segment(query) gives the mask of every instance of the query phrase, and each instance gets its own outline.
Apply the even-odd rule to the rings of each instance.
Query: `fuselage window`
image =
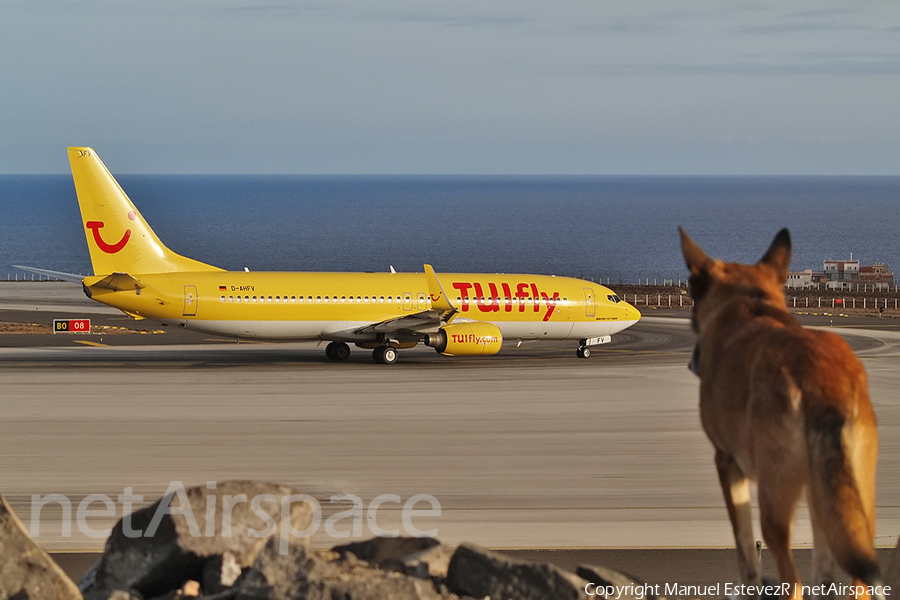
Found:
[[[225,302],[226,301],[226,297],[223,295],[224,296],[220,296],[220,300],[221,302]]]
[[[346,302],[346,296],[341,296],[341,302]]]
[[[321,302],[322,301],[322,297],[321,296],[317,296],[316,299],[317,302]]]
[[[229,302],[234,302],[234,297],[232,296],[227,297],[229,298]]]
[[[241,301],[242,303],[242,298],[241,296],[237,296],[236,299],[236,301],[240,303]]]
[[[252,296],[252,301],[255,302],[257,301],[257,296],[253,295],[255,296]]]

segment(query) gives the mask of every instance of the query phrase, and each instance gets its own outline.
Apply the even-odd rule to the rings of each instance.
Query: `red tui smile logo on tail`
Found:
[[[123,249],[129,240],[131,235],[131,229],[127,229],[120,240],[113,245],[103,240],[99,230],[104,227],[104,222],[100,221],[88,221],[84,225],[92,231],[94,241],[101,250],[108,254],[113,254],[117,253]],[[131,220],[136,220],[136,215],[134,211],[129,211],[127,216]]]

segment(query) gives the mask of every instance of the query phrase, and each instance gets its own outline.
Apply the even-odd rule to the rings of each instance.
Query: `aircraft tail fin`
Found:
[[[117,273],[130,273],[135,274],[222,270],[216,267],[174,253],[161,242],[93,150],[85,147],[73,147],[67,149],[93,268],[95,275]]]

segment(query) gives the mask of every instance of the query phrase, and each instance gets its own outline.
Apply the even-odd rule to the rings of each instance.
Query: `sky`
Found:
[[[2,0],[0,12],[0,173],[68,173],[65,146],[93,146],[113,173],[302,174],[900,175],[900,3],[895,0],[730,2],[715,1],[641,2],[612,0],[532,1],[405,0],[294,2],[286,0]]]

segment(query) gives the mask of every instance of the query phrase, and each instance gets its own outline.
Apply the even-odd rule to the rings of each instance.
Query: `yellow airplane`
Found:
[[[91,147],[68,148],[69,157],[94,273],[87,277],[31,268],[27,270],[81,282],[87,297],[116,308],[136,319],[148,319],[200,332],[243,339],[329,341],[325,353],[332,360],[347,360],[351,344],[373,350],[374,361],[384,364],[396,363],[398,350],[424,343],[446,356],[496,355],[504,340],[578,340],[578,356],[588,358],[591,346],[609,342],[612,335],[637,323],[641,313],[605,286],[579,279],[534,275],[476,274],[436,274],[431,265],[424,265],[424,273],[230,272],[174,253],[160,241]]]

